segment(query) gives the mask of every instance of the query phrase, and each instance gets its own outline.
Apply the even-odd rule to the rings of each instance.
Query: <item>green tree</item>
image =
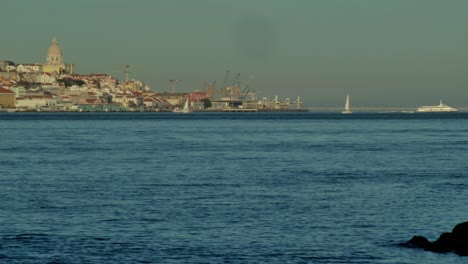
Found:
[[[211,108],[212,104],[210,99],[206,98],[203,100],[203,105],[204,109]]]

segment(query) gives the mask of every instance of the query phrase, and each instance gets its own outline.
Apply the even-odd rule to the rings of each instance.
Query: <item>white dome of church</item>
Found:
[[[62,50],[57,43],[57,41],[55,37],[54,37],[52,41],[52,43],[48,50],[47,55],[47,64],[54,65],[59,65],[63,64],[63,55]]]
[[[62,50],[58,44],[57,39],[53,36],[52,43],[50,46],[47,51],[47,56],[46,63],[42,65],[42,71],[45,73],[50,73],[56,75],[56,74],[60,75],[65,74],[73,74],[74,70],[74,65],[72,64],[66,64],[64,63]]]
[[[55,37],[54,37],[52,41],[52,43],[48,50],[48,54],[50,55],[55,54],[60,54],[60,55],[62,54],[62,50],[61,49],[57,43],[57,41]]]

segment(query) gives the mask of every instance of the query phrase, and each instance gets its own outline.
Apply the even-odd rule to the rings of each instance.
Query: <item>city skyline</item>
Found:
[[[11,60],[17,63],[43,63],[46,59],[46,52],[52,38],[56,37],[63,51],[65,63],[74,64],[78,73],[107,73],[121,78],[124,65],[132,65],[130,76],[145,82],[155,91],[171,91],[169,80],[174,79],[182,80],[177,86],[178,91],[189,91],[203,88],[203,82],[217,81],[217,88],[221,87],[226,70],[230,71],[232,79],[239,72],[244,83],[253,75],[252,87],[256,90],[258,99],[267,95],[271,100],[275,96],[295,98],[300,95],[306,107],[341,107],[347,94],[351,95],[352,107],[408,107],[436,104],[441,100],[456,107],[467,107],[468,80],[465,76],[468,59],[468,33],[465,27],[468,21],[464,12],[468,6],[468,2],[454,0],[445,2],[437,1],[295,1],[286,3],[281,1],[136,1],[131,3],[126,1],[43,1],[39,2],[22,0],[3,3],[4,21],[13,21],[5,29],[0,56],[0,60]]]

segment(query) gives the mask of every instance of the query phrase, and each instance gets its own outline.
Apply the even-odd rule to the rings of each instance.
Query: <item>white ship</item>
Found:
[[[453,112],[457,112],[458,110],[456,109],[443,104],[441,100],[440,103],[440,104],[436,106],[422,106],[417,109],[416,112]]]

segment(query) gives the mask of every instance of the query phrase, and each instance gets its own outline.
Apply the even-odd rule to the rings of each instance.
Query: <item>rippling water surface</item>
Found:
[[[30,113],[0,113],[0,227],[0,263],[463,263],[468,260],[451,254],[439,254],[396,246],[417,234],[435,239],[443,232],[450,231],[456,223],[468,220],[468,114],[425,115],[413,114],[357,114],[349,115],[306,113],[272,113],[216,114],[194,113],[187,115],[156,113]]]

